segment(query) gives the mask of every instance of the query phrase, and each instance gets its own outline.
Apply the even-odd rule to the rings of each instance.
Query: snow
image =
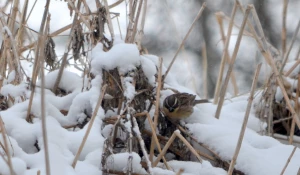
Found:
[[[149,54],[141,55],[135,44],[127,44],[116,35],[114,45],[109,51],[105,52],[101,43],[97,44],[91,51],[91,71],[95,76],[88,87],[88,81],[70,71],[64,70],[58,87],[66,91],[67,95],[61,97],[57,96],[51,91],[58,76],[58,69],[45,75],[45,90],[46,100],[45,104],[47,131],[51,173],[57,175],[97,175],[102,174],[102,157],[104,142],[110,137],[113,127],[112,123],[103,127],[103,118],[117,116],[117,113],[110,110],[106,112],[100,107],[88,137],[81,153],[75,169],[71,165],[87,130],[88,124],[81,129],[65,129],[64,127],[82,123],[93,115],[103,85],[102,74],[103,68],[107,71],[117,68],[122,78],[123,94],[129,102],[134,99],[136,94],[132,74],[137,66],[141,67],[151,86],[156,86],[155,77],[159,63],[159,57]],[[7,78],[1,77],[5,80],[0,95],[9,96],[15,99],[15,103],[9,109],[0,112],[1,119],[3,119],[9,142],[9,150],[14,171],[18,175],[32,175],[41,170],[41,175],[45,175],[45,164],[43,135],[41,124],[41,81],[37,82],[31,109],[31,113],[34,117],[32,123],[26,122],[30,93],[30,84],[23,82],[18,85],[9,84],[15,79],[15,71],[11,71]],[[194,107],[194,113],[188,118],[181,121],[198,141],[206,145],[220,156],[223,161],[230,161],[233,156],[248,102],[249,94],[245,94],[234,98],[228,93],[219,120],[214,117],[217,106],[210,103],[200,104]],[[266,128],[266,124],[260,121],[255,115],[254,105],[251,110],[242,146],[236,163],[235,168],[249,175],[272,175],[280,173],[293,149],[293,145],[286,145],[271,137],[260,135]],[[213,166],[211,162],[204,160],[202,164],[198,162],[192,162],[171,160],[167,162],[173,170],[166,170],[162,163],[152,169],[153,174],[176,174],[180,169],[184,170],[183,175],[193,174],[202,175],[220,175],[227,174],[225,170]],[[122,152],[120,153],[112,153],[106,160],[107,165],[106,169],[123,172],[127,172],[131,159],[133,167],[133,173],[148,174],[141,164],[142,157],[134,152]],[[171,71],[165,80],[164,88],[161,92],[160,106],[166,97],[174,93],[171,88],[179,91],[194,94],[200,99],[193,88],[184,86],[179,81],[192,81],[184,76],[181,70],[175,74]],[[66,2],[58,2],[50,6],[52,17],[51,23],[58,21],[64,25],[71,23],[70,19],[59,20],[58,12],[53,14],[53,10],[60,11],[67,11]],[[300,166],[300,151],[297,149],[284,174],[296,174]],[[120,119],[122,123],[126,128],[130,135],[135,134],[141,135],[139,128],[134,126],[132,134],[132,126],[130,120]],[[9,169],[2,157],[0,157],[0,174],[9,174]],[[37,21],[29,20],[29,27],[38,30]],[[34,8],[32,15],[41,14],[44,8]],[[282,100],[282,92],[277,88],[276,101]],[[290,83],[293,88],[297,87],[293,79],[287,77],[286,81]],[[294,61],[287,64],[284,71],[288,71],[295,62]],[[0,154],[7,158],[4,148],[0,147]],[[186,65],[176,63],[178,68],[186,69]],[[292,72],[291,76],[298,74],[299,66]],[[148,112],[152,118],[154,116],[154,107]],[[163,61],[162,74],[168,69]],[[151,130],[147,120],[144,128]],[[58,30],[57,26],[53,25],[50,30]],[[104,98],[108,99],[113,97],[107,93]],[[69,111],[67,115],[62,114],[61,110]],[[259,98],[262,93],[258,93],[255,100]],[[24,72],[32,72],[27,67]],[[4,143],[3,138],[0,136],[0,142]],[[183,78],[178,81],[176,76]],[[298,137],[294,136],[295,140],[300,140]],[[165,157],[172,158],[173,154]],[[25,101],[19,99],[24,96]],[[130,114],[125,117],[130,119]],[[133,110],[129,106],[128,111]]]
[[[45,103],[49,151],[50,155],[51,172],[55,174],[101,174],[101,157],[105,140],[111,135],[113,125],[108,125],[102,128],[103,118],[117,115],[111,111],[106,113],[100,108],[87,140],[80,155],[76,168],[72,169],[71,164],[78,150],[88,126],[86,124],[83,129],[69,130],[61,127],[82,123],[87,117],[92,115],[101,92],[102,81],[101,72],[102,68],[108,70],[117,68],[123,76],[129,71],[134,71],[135,67],[141,65],[144,72],[150,84],[155,85],[156,66],[158,65],[158,57],[151,55],[140,56],[136,45],[120,43],[113,46],[109,52],[102,52],[100,43],[93,49],[92,64],[92,69],[97,76],[92,80],[90,89],[82,91],[82,87],[87,86],[78,75],[68,71],[64,71],[59,87],[69,93],[62,97],[56,96],[50,91],[53,87],[59,71],[54,71],[45,75],[46,99]],[[225,161],[230,161],[233,155],[245,113],[249,94],[245,94],[225,101],[219,120],[214,117],[216,106],[211,103],[201,104],[194,107],[194,113],[188,118],[180,121],[187,126],[191,133],[199,142],[203,143],[216,152]],[[44,145],[41,124],[40,82],[38,82],[31,111],[34,116],[32,125],[25,121],[28,105],[28,100],[17,103],[7,110],[0,113],[3,120],[12,145],[11,154],[15,172],[19,174],[35,174],[39,170],[45,175]],[[251,175],[263,174],[268,175],[279,174],[292,150],[292,146],[283,144],[271,137],[260,135],[261,131],[266,130],[266,125],[256,118],[254,108],[250,113],[249,120],[242,145],[235,168]],[[216,175],[227,174],[223,169],[215,167],[208,161],[204,160],[202,164],[195,162],[189,162],[170,160],[168,163],[173,171],[165,170],[163,164],[159,164],[160,167],[152,168],[153,174],[174,174],[184,168],[184,174]],[[122,152],[110,155],[107,159],[107,170],[114,170],[124,172],[128,169],[128,162],[130,158],[133,163],[133,172],[147,174],[146,170],[140,164],[142,158],[137,153]],[[1,90],[2,95],[15,97],[24,96],[29,97],[30,93],[27,84],[14,85],[6,84]],[[133,84],[133,78],[129,72],[122,80],[124,95],[129,101],[133,99],[136,93]],[[180,85],[173,77],[171,72],[166,80],[165,87],[176,89],[181,92],[195,93],[191,90]],[[298,161],[300,154],[298,148],[287,169],[285,174],[296,174],[300,165]],[[162,89],[161,94],[161,105],[165,97],[175,92],[169,89]],[[1,157],[0,164],[0,173],[7,174],[9,170]],[[132,126],[130,122],[120,119],[127,129],[131,131]],[[64,116],[59,110],[67,110],[68,114]],[[135,126],[134,132],[140,134],[139,130]],[[150,115],[153,116],[155,110],[151,109]],[[146,128],[150,127],[146,119]],[[257,94],[256,98],[260,97],[261,93]],[[163,73],[167,68],[163,66]],[[108,94],[105,98],[112,98]],[[37,144],[38,148],[33,145]]]

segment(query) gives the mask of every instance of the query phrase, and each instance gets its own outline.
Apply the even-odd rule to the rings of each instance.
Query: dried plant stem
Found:
[[[134,24],[135,20],[134,22],[134,18],[136,13],[137,4],[137,0],[130,0],[129,3],[129,22],[127,27],[127,31],[126,35],[125,40],[126,43],[130,43],[131,38],[134,37],[132,33],[133,29],[132,28]]]
[[[222,88],[220,92],[220,97],[217,109],[215,116],[218,120],[219,119],[225,96],[226,91],[230,77],[231,74],[234,66],[234,63],[237,57],[237,55],[239,48],[243,33],[246,23],[247,19],[251,9],[251,6],[248,5],[244,17],[238,36],[234,50],[231,61],[229,65],[229,66],[224,83],[223,82]]]
[[[14,31],[14,28],[17,15],[19,3],[19,0],[15,0],[12,2],[14,2],[13,4],[12,11],[11,15],[9,19],[10,19],[8,23],[9,29],[12,31]]]
[[[231,15],[228,29],[224,47],[222,55],[220,67],[218,77],[216,84],[214,96],[214,100],[213,103],[216,104],[218,103],[218,101],[220,93],[220,88],[222,81],[224,69],[226,61],[225,61],[227,56],[229,58],[228,48],[229,46],[231,35],[232,30],[235,16],[237,9],[238,3],[239,2],[235,1],[233,9]],[[220,29],[223,30],[223,28],[224,27],[220,26]],[[222,31],[221,34],[223,33]]]
[[[138,10],[136,14],[135,21],[133,28],[133,29],[129,43],[134,43],[135,35],[136,37],[137,28],[139,21],[139,17],[140,15],[143,2],[143,0],[139,0],[139,5],[137,10]]]
[[[112,22],[111,17],[109,11],[109,7],[107,1],[108,0],[104,0],[104,4],[106,9],[106,14],[108,27],[110,32],[112,41],[113,41],[115,36],[114,35],[113,25]]]
[[[174,132],[177,137],[181,140],[182,140],[185,145],[189,148],[192,153],[196,156],[200,163],[202,163],[203,162],[201,157],[200,156],[190,143],[179,133],[181,132]]]
[[[44,30],[45,35],[43,35],[43,36],[39,53],[41,53],[39,58],[40,62],[41,80],[41,119],[42,129],[44,148],[45,158],[46,174],[48,175],[52,174],[50,172],[50,166],[49,153],[48,142],[47,129],[46,120],[45,101],[45,87],[44,68],[44,61],[45,53],[44,55],[45,42],[47,37],[47,33],[46,31],[48,30],[50,21],[50,15],[48,15],[47,20],[46,26]]]
[[[141,43],[142,39],[144,35],[144,29],[146,17],[147,9],[148,0],[144,0],[143,10],[142,15],[141,23],[140,27],[139,34],[140,35],[137,42],[140,43]]]
[[[290,75],[295,68],[300,64],[300,59],[298,59],[290,69],[284,74],[286,77]],[[299,49],[300,51],[300,48]]]
[[[155,107],[154,120],[154,124],[153,128],[155,132],[156,131],[158,120],[160,104],[160,93],[162,86],[162,59],[160,56],[159,61],[158,76],[157,81],[156,96]],[[150,155],[150,159],[151,163],[153,161],[154,149],[155,145],[154,144],[154,139],[153,135],[151,140]]]
[[[256,86],[258,77],[261,67],[262,64],[260,63],[257,67],[255,73],[251,88],[250,95],[248,101],[247,109],[246,110],[244,120],[241,129],[239,137],[235,151],[232,159],[230,165],[228,172],[228,175],[231,175],[234,169],[235,163],[239,153],[242,143],[244,135],[246,129],[249,116],[252,104],[254,93]]]
[[[262,53],[268,63],[270,64],[273,71],[276,77],[276,80],[283,94],[283,96],[289,110],[290,110],[291,114],[295,121],[298,127],[300,128],[300,121],[298,115],[295,111],[293,107],[290,102],[290,100],[284,86],[282,81],[280,77],[282,77],[281,76],[278,70],[272,57],[268,47],[267,46],[267,50],[261,50]],[[253,5],[251,5],[252,7],[252,13],[255,21],[258,27],[259,31],[262,36],[263,41],[266,42],[261,24],[258,18],[258,16],[255,9]]]
[[[284,57],[284,59],[280,70],[280,74],[282,72],[288,59],[290,52],[291,51],[294,44],[296,40],[300,27],[300,19],[298,22],[298,25],[297,25],[295,33],[293,35],[292,40],[287,52],[286,53]]]
[[[145,148],[145,143],[143,139],[139,130],[138,124],[135,117],[132,118],[133,123],[133,127],[136,128],[132,130],[135,132],[139,142],[141,149],[146,160],[146,161],[148,168],[149,174],[153,174],[152,170],[152,166],[148,156],[148,154]]]
[[[52,90],[55,94],[58,87],[62,77],[65,66],[67,62],[67,59],[70,48],[71,42],[71,37],[75,24],[76,26],[78,15],[78,10],[77,10],[74,16],[74,17],[71,30],[70,33],[69,39],[65,48],[64,54],[62,58],[62,63],[61,63],[59,71],[54,85]],[[77,9],[80,9],[81,3],[81,1],[79,0],[77,4]]]
[[[176,174],[177,175],[181,175],[184,171],[184,169],[180,168]]]
[[[8,142],[7,138],[7,134],[6,129],[4,125],[4,123],[1,116],[0,117],[0,128],[2,135],[2,136],[4,143],[5,148],[4,150],[7,156],[7,160],[9,168],[10,174],[13,175],[15,174],[13,170],[13,168],[12,164],[10,151]],[[4,158],[3,160],[5,160]]]
[[[25,19],[27,14],[28,4],[28,0],[25,0],[23,7],[23,9],[21,15],[22,15],[20,23],[21,24],[19,30],[18,29],[18,34],[16,38],[17,44],[19,49],[20,48],[21,48],[22,44],[23,37],[23,33],[25,24]],[[20,52],[20,50],[17,50],[19,51],[18,54],[22,54]]]
[[[38,43],[36,46],[35,55],[35,60],[32,75],[32,81],[31,85],[32,85],[31,93],[29,101],[29,103],[27,111],[26,121],[31,122],[31,120],[32,120],[30,116],[32,103],[33,102],[33,98],[35,90],[35,86],[39,69],[39,63],[40,51],[39,46],[40,48],[44,32],[44,28],[46,20],[47,15],[49,10],[50,0],[47,0],[45,7],[43,16],[39,32]],[[42,70],[43,68],[44,67],[40,67]]]
[[[217,20],[220,28],[221,38],[222,36],[222,41],[225,47],[226,42],[225,44],[226,39],[223,27],[223,20],[224,14],[222,13],[216,13]],[[235,74],[234,70],[231,75],[231,76],[230,80],[233,86],[234,96],[237,96],[239,92],[236,80]],[[226,55],[226,60],[229,65],[231,58],[230,60],[230,56],[227,48]],[[218,93],[216,100],[218,100],[219,95]],[[223,71],[222,73],[221,78],[223,77]],[[224,64],[223,66],[223,70],[224,70]],[[217,88],[220,90],[220,87]],[[221,84],[217,85],[220,86],[220,85]],[[230,20],[231,22],[231,19]],[[221,67],[220,68],[221,70]]]
[[[282,56],[284,56],[286,52],[286,17],[287,13],[288,1],[290,0],[283,0],[283,4],[282,19],[282,30],[281,34],[282,46]]]
[[[298,77],[297,88],[295,101],[295,105],[296,113],[299,114],[299,103],[298,98],[299,100],[300,81],[300,72],[298,72]],[[293,118],[290,132],[289,143],[289,144],[293,144],[293,138],[295,130],[295,121]]]
[[[98,99],[97,103],[92,116],[90,120],[85,134],[83,138],[79,148],[72,163],[72,167],[75,168],[77,161],[81,153],[86,142],[88,137],[93,124],[96,117],[99,109],[101,105],[103,98],[104,97],[107,86],[106,84],[102,87],[101,92],[101,94]]]
[[[300,47],[299,45],[298,51],[296,55],[295,60],[299,60],[300,56]]]
[[[202,75],[203,79],[202,77],[203,91],[203,95],[204,99],[207,99],[208,97],[207,80],[207,73],[208,71],[207,66],[208,68],[207,59],[207,55],[206,44],[204,41],[202,49]]]
[[[152,137],[153,137],[159,152],[160,153],[162,152],[160,144],[157,137],[156,132],[154,128],[154,125],[150,116],[149,113],[146,113],[147,118],[151,128],[152,132]],[[171,170],[170,166],[168,165],[166,160],[164,156],[162,158],[165,165],[168,170]]]
[[[158,162],[159,162],[163,155],[165,155],[166,152],[176,137],[176,134],[175,133],[180,131],[174,131],[174,132],[171,137],[170,137],[168,141],[164,147],[161,153],[158,155],[156,160],[154,161],[153,166],[153,167],[157,166]]]
[[[219,159],[221,159],[219,155],[214,151],[207,146],[199,142],[196,138],[192,136],[189,132],[179,125],[177,125],[178,129],[182,132],[189,136],[190,138],[201,146],[203,147],[210,152],[216,157]]]
[[[178,55],[181,49],[183,48],[184,44],[192,30],[196,23],[196,22],[201,16],[206,6],[206,2],[204,2],[197,15],[190,27],[184,38],[181,43],[174,56],[165,74],[164,75],[163,81],[164,81],[170,70]]]
[[[282,170],[280,175],[283,175],[286,169],[294,154],[297,148],[295,145],[294,148],[291,153],[283,169],[284,170]]]

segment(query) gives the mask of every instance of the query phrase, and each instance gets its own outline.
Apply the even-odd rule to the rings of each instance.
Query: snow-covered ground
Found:
[[[45,77],[46,109],[46,117],[51,174],[56,175],[102,175],[101,166],[103,146],[112,129],[112,124],[102,128],[103,118],[115,115],[109,112],[105,114],[101,107],[98,112],[90,133],[81,153],[75,169],[71,165],[87,130],[87,125],[82,129],[64,129],[65,126],[71,126],[86,120],[87,114],[92,114],[95,109],[98,97],[101,93],[100,89],[103,84],[102,75],[102,69],[109,70],[118,67],[121,73],[126,73],[140,64],[151,85],[156,85],[155,76],[158,64],[158,57],[153,55],[140,55],[136,46],[132,44],[124,44],[120,38],[116,38],[113,48],[108,52],[103,52],[101,43],[97,45],[90,54],[92,73],[96,76],[89,85],[87,77],[81,77],[70,71],[64,71],[59,87],[67,91],[68,95],[61,97],[56,96],[49,90],[54,86],[58,71],[49,72]],[[25,120],[28,108],[29,100],[23,101],[23,97],[29,98],[31,93],[29,84],[24,82],[16,86],[9,83],[14,79],[14,71],[5,80],[0,93],[6,97],[14,98],[14,104],[10,104],[9,109],[0,112],[9,138],[9,149],[15,174],[20,175],[36,175],[38,171],[45,175],[45,168],[44,147],[41,122],[41,98],[40,81],[36,90],[31,111],[34,117],[33,123],[29,123]],[[234,153],[247,106],[249,93],[233,98],[228,97],[223,106],[220,119],[214,118],[217,105],[209,104],[201,104],[194,107],[194,113],[182,122],[199,142],[203,143],[219,155],[223,161],[230,161]],[[266,124],[260,121],[255,115],[255,109],[252,107],[244,138],[235,168],[249,175],[277,175],[281,172],[294,147],[280,142],[272,137],[260,135],[266,128]],[[173,171],[162,168],[163,164],[150,170],[157,175],[168,174],[174,174],[184,168],[184,174],[209,175],[224,175],[228,173],[224,170],[214,166],[208,161],[204,159],[203,163],[171,160],[167,162]],[[148,173],[140,164],[142,158],[136,153],[124,153],[114,154],[107,158],[107,169],[111,169],[126,172],[128,165],[128,158],[132,157],[134,172],[142,174]],[[58,11],[68,11],[65,2],[56,1],[49,7],[52,15],[51,26],[51,32],[71,23],[71,18],[62,18]],[[171,71],[166,79],[165,87],[176,89],[181,92],[195,94],[194,90],[182,85],[185,75]],[[297,174],[300,164],[300,152],[298,147],[285,171],[285,175],[292,175]],[[36,17],[41,17],[42,12],[45,1],[37,1],[39,8],[34,8],[32,14],[35,18],[29,18],[28,25],[37,32],[40,24]],[[123,79],[124,96],[129,99],[133,98],[136,93],[130,79]],[[0,145],[0,175],[10,174],[9,168],[3,158],[7,157],[2,146]],[[126,31],[124,7],[121,16],[121,24],[122,34]],[[173,92],[169,90],[162,90],[160,103]],[[24,66],[25,71],[31,76],[31,68]],[[61,110],[68,111],[67,117],[62,114]],[[61,54],[64,50],[58,47],[57,52]],[[0,135],[0,143],[4,143],[2,135]],[[293,63],[289,63],[285,68],[290,68]],[[283,98],[279,92],[276,98]],[[257,95],[254,104],[261,97]],[[288,79],[295,87],[294,80]],[[178,63],[178,67],[184,67],[182,63]],[[86,87],[91,85],[90,89],[86,91]],[[167,68],[163,67],[163,74]],[[95,1],[88,0],[89,4]],[[297,70],[292,73],[297,75]],[[182,77],[179,82],[177,77]],[[149,113],[153,115],[153,110]]]
[[[61,80],[60,87],[71,93],[63,97],[57,97],[51,91],[46,90],[46,117],[50,156],[51,173],[57,175],[85,174],[94,175],[101,175],[101,157],[103,149],[103,144],[110,130],[108,127],[101,130],[102,120],[105,116],[104,111],[100,108],[88,138],[75,169],[72,168],[71,164],[87,129],[87,124],[83,129],[74,131],[61,128],[73,124],[86,118],[85,108],[93,112],[100,93],[100,88],[103,82],[101,68],[110,69],[118,67],[121,72],[125,72],[135,68],[135,66],[142,64],[143,69],[151,84],[154,84],[154,77],[158,63],[158,57],[151,55],[140,55],[136,46],[131,44],[126,44],[119,42],[108,52],[102,52],[100,43],[92,50],[92,72],[97,76],[91,81],[92,88],[87,91],[81,91],[82,87],[87,85],[83,79],[74,73],[65,71]],[[45,175],[44,148],[42,135],[40,101],[40,89],[36,90],[32,108],[32,112],[35,117],[32,124],[25,121],[28,104],[28,100],[22,102],[20,96],[24,95],[29,99],[30,93],[26,84],[15,86],[8,84],[1,89],[1,94],[10,96],[16,99],[15,104],[7,110],[0,113],[9,137],[13,167],[16,174],[25,175],[36,174],[39,169]],[[204,143],[217,153],[225,161],[231,160],[234,152],[247,105],[248,94],[225,101],[219,121],[213,117],[217,107],[212,104],[201,104],[196,106],[192,115],[184,121],[189,130],[198,141]],[[283,144],[273,138],[261,135],[257,133],[267,127],[255,117],[255,110],[252,109],[243,142],[235,168],[250,175],[269,175],[280,174],[294,146]],[[162,169],[157,167],[152,169],[154,174],[174,174],[181,168],[185,170],[183,174],[197,174],[210,175],[227,174],[223,169],[213,167],[207,160],[202,163],[191,162],[169,161],[169,165],[173,168],[174,172]],[[126,170],[129,156],[133,156],[134,172],[146,173],[139,163],[141,159],[138,154],[121,153],[112,155],[107,159],[109,168],[122,171]],[[300,165],[300,151],[297,149],[284,174],[296,174]],[[171,87],[183,92],[194,92],[179,85],[171,73],[166,80],[166,87]],[[124,79],[123,83],[125,88],[124,94],[128,98],[132,98],[136,92],[130,83]],[[52,88],[58,72],[54,71],[46,75],[46,88]],[[0,174],[9,174],[9,169],[1,157],[0,162]],[[167,95],[171,94],[171,90],[162,90],[161,103]],[[61,115],[60,110],[69,110],[68,116]],[[0,147],[0,154],[5,155],[4,150]],[[163,67],[163,73],[167,68]],[[1,136],[0,141],[4,143]],[[40,150],[38,153],[37,146]]]

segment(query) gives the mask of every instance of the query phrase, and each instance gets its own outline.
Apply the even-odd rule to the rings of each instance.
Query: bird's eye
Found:
[[[173,112],[174,110],[174,108],[169,108],[169,112]]]

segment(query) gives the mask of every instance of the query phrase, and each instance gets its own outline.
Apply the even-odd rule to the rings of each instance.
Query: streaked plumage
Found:
[[[193,112],[193,107],[197,104],[202,103],[206,103],[209,101],[207,100],[195,100],[196,96],[191,94],[185,93],[179,93],[168,96],[164,101],[163,106],[163,111],[166,116],[173,120],[177,120],[186,118],[190,116]]]

